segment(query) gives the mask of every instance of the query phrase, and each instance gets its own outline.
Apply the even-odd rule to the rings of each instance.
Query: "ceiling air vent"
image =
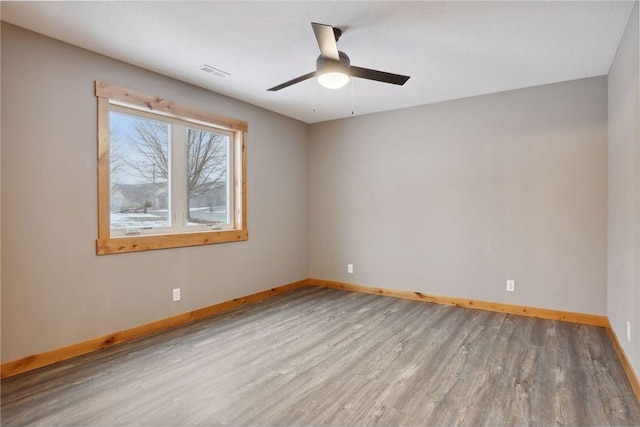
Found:
[[[206,64],[204,64],[199,67],[200,70],[213,75],[220,78],[224,78],[230,76],[230,74],[226,72]]]

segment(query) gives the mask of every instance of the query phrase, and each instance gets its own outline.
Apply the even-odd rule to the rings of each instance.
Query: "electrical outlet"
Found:
[[[631,342],[631,324],[628,320],[627,322],[627,330],[626,328],[627,338],[628,342]]]
[[[347,272],[350,274],[354,273],[353,272],[353,264],[348,264],[347,267]]]
[[[180,301],[181,297],[181,295],[180,288],[176,288],[174,289],[173,290],[173,302]]]
[[[515,280],[507,280],[506,283],[506,290],[509,292],[515,292]]]

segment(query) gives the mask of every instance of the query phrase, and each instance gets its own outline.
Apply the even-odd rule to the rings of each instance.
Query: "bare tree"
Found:
[[[189,129],[187,135],[187,151],[188,157],[187,180],[187,188],[188,200],[205,194],[214,188],[225,177],[227,166],[227,137],[211,132],[194,129]],[[163,123],[146,121],[139,121],[135,126],[137,137],[133,142],[132,146],[136,154],[126,163],[149,183],[153,183],[165,189],[169,176],[168,129]]]
[[[226,141],[227,137],[210,132],[192,129],[188,131],[187,150],[189,158],[188,171],[188,180],[187,185],[189,198],[199,196],[205,194],[209,191],[225,176],[227,155],[226,150]]]
[[[136,171],[146,181],[165,188],[168,181],[169,167],[169,159],[168,128],[165,124],[153,121],[141,120],[136,123],[135,128],[138,138],[132,141],[132,147],[137,155],[131,159],[127,160],[127,164]]]
[[[124,154],[124,148],[122,145],[122,139],[120,135],[120,131],[117,129],[112,127],[110,131],[109,157],[110,161],[110,168],[111,182],[112,186],[121,176],[125,171],[127,166]]]

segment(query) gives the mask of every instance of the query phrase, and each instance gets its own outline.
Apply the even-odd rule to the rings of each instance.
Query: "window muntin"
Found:
[[[153,97],[106,83],[96,81],[96,94],[98,101],[98,236],[96,247],[98,255],[247,240],[246,151],[246,135],[249,125],[243,121],[197,109],[158,97]],[[125,185],[148,191],[132,200],[124,200],[123,189]]]

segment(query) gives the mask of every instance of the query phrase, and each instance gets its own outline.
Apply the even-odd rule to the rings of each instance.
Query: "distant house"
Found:
[[[168,205],[168,193],[166,187],[166,183],[127,184],[113,183],[111,190],[111,212],[121,212],[144,209],[146,205],[149,209],[167,209]],[[227,196],[226,181],[218,181],[210,189],[203,193],[192,196],[189,201],[189,208],[211,207],[209,208],[226,206]]]
[[[200,194],[192,195],[189,201],[189,208],[211,207],[209,208],[226,206],[227,200],[227,188],[226,181],[220,180],[215,183],[209,190]]]
[[[155,184],[151,183],[141,184],[124,184],[114,183],[111,189],[111,212],[119,212],[142,209],[149,207],[153,209],[167,209],[167,194],[166,183],[159,183]]]

